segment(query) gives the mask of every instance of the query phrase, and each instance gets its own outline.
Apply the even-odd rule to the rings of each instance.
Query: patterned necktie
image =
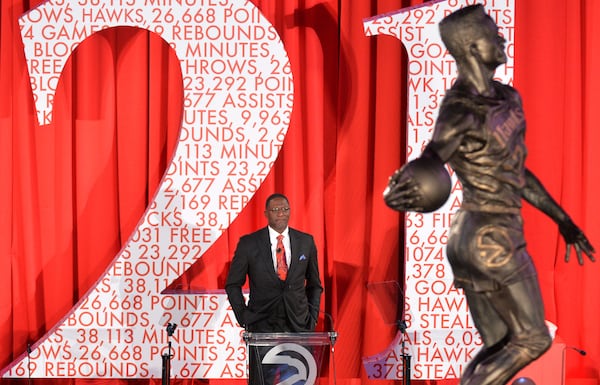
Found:
[[[277,274],[281,280],[285,280],[287,275],[288,267],[286,261],[285,253],[285,249],[282,242],[283,235],[278,235],[277,240],[276,252],[277,266]]]

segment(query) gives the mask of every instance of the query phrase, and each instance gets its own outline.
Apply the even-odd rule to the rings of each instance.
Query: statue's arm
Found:
[[[475,119],[469,111],[461,106],[450,106],[443,104],[435,124],[433,136],[424,149],[418,160],[422,160],[421,164],[433,170],[438,169],[444,165],[459,147],[465,132],[475,124]],[[419,187],[419,182],[410,172],[406,172],[406,164],[391,175],[383,195],[386,203],[390,208],[400,211],[425,211],[425,207],[420,206],[422,191]]]
[[[449,160],[459,147],[463,140],[465,133],[479,124],[475,115],[472,110],[461,104],[446,105],[441,108],[437,119],[431,141],[427,145],[423,153],[423,157],[433,152],[444,164]]]
[[[536,176],[527,168],[525,171],[525,186],[522,192],[523,198],[529,203],[544,213],[560,226],[561,223],[571,221],[568,215],[558,204],[546,190]]]
[[[571,245],[575,248],[579,264],[583,264],[583,258],[582,253],[585,253],[591,261],[595,261],[594,254],[595,250],[581,229],[575,225],[569,216],[551,196],[546,190],[536,176],[530,170],[526,169],[525,174],[526,183],[522,193],[523,198],[529,203],[547,215],[559,226],[559,230],[564,239],[567,244],[565,259],[568,262],[570,258]]]

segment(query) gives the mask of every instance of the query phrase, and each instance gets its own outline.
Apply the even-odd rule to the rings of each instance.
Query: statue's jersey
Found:
[[[495,82],[495,98],[468,95],[456,89],[449,90],[442,104],[440,113],[443,117],[443,109],[450,109],[451,113],[460,110],[462,114],[474,116],[473,124],[455,127],[436,125],[436,131],[448,129],[457,132],[434,132],[433,140],[456,135],[460,136],[460,144],[448,161],[462,185],[463,193],[463,206],[484,211],[505,211],[501,209],[520,209],[522,196],[521,192],[525,183],[525,167],[526,149],[524,141],[525,119],[518,93],[511,87]]]
[[[455,285],[475,291],[491,291],[536,275],[535,269],[526,249],[520,211],[522,199],[522,192],[525,187],[525,168],[526,148],[524,140],[525,130],[525,121],[519,94],[511,87],[495,82],[494,86],[495,96],[491,98],[469,94],[457,88],[450,89],[442,104],[431,145],[450,164],[462,185],[463,201],[460,209],[452,221],[447,249],[447,255],[454,274]]]

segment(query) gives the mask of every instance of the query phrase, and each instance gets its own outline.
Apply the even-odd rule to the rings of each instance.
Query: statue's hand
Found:
[[[420,190],[416,181],[413,177],[409,177],[404,173],[402,168],[395,171],[389,179],[388,185],[383,193],[384,200],[388,207],[398,211],[423,211],[424,208],[417,203],[421,201]]]
[[[575,248],[579,264],[583,265],[584,262],[582,253],[585,253],[592,262],[595,262],[594,254],[595,250],[583,232],[572,221],[568,220],[563,223],[559,224],[559,230],[566,242],[566,250],[565,261],[569,262],[570,258],[571,246]]]

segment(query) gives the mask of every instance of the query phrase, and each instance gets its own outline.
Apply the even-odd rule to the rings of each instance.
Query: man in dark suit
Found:
[[[300,332],[313,331],[317,321],[321,295],[323,290],[319,274],[316,246],[312,235],[288,227],[291,209],[288,200],[284,195],[276,193],[268,197],[264,213],[269,225],[250,234],[241,237],[235,251],[225,286],[229,301],[239,324],[250,332]],[[283,279],[277,274],[277,250],[285,254],[287,266],[287,276]],[[246,305],[241,288],[246,283],[246,276],[249,280],[249,300]],[[282,246],[278,246],[277,235],[283,235]]]
[[[305,332],[314,331],[318,316],[321,295],[323,290],[319,274],[316,246],[312,235],[288,227],[291,209],[287,197],[276,192],[267,198],[264,214],[268,222],[268,226],[241,237],[235,251],[225,286],[229,301],[239,324],[249,332],[260,333]],[[249,352],[249,383],[254,384],[273,383],[276,369],[268,365],[261,372],[256,372],[260,364],[256,360],[253,352]],[[246,281],[247,276],[249,280],[249,300],[247,304],[243,295],[242,288]]]

